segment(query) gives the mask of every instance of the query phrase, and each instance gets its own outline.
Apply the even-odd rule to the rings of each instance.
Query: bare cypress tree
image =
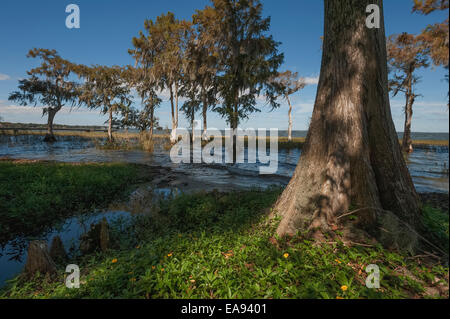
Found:
[[[333,231],[340,229],[345,240],[356,241],[375,238],[385,245],[402,249],[414,250],[418,242],[417,236],[413,229],[419,229],[421,224],[419,199],[401,152],[391,114],[389,102],[386,44],[382,0],[325,0],[324,36],[321,71],[316,99],[309,129],[299,162],[292,179],[274,207],[275,214],[282,218],[277,230],[278,235],[293,235],[303,230],[318,240],[324,240],[326,234],[335,237],[340,235]],[[366,28],[366,7],[370,4],[377,4],[381,11],[380,28]],[[349,210],[356,219],[350,217]]]
[[[407,33],[392,36],[388,39],[387,48],[390,71],[392,75],[388,85],[394,97],[400,92],[405,93],[406,102],[404,111],[405,113],[404,134],[403,132],[402,148],[404,152],[411,153],[413,150],[411,134],[411,129],[413,110],[413,105],[416,98],[421,95],[415,93],[415,85],[419,82],[419,78],[415,73],[419,68],[428,67],[428,54],[429,50],[422,46],[415,36]]]
[[[9,100],[18,102],[22,105],[34,104],[35,107],[38,103],[43,104],[43,116],[47,114],[47,132],[44,138],[45,142],[52,142],[56,141],[53,131],[53,123],[55,115],[65,104],[75,105],[78,95],[78,83],[68,80],[69,76],[73,70],[74,64],[60,57],[56,50],[40,49],[36,48],[29,51],[26,57],[39,58],[42,60],[41,65],[27,72],[29,77],[25,79],[19,80],[19,91],[12,92],[9,96]]]
[[[288,121],[288,140],[291,141],[292,139],[292,105],[289,96],[297,92],[302,89],[306,86],[304,79],[299,77],[297,72],[293,73],[289,70],[278,74],[274,81],[280,86],[282,93],[283,97],[287,102],[289,107],[288,116],[289,120]]]

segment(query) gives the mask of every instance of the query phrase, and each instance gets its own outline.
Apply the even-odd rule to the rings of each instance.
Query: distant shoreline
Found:
[[[66,130],[71,129],[78,130],[85,130],[89,131],[92,130],[107,130],[107,126],[97,125],[74,125],[54,124],[53,126],[55,130],[62,129]],[[20,123],[4,122],[0,122],[0,129],[6,129],[11,127],[25,129],[42,129],[42,130],[46,129],[46,124],[28,123]],[[445,135],[443,134],[449,135],[449,132],[425,132],[413,131],[412,134],[438,134]],[[159,128],[154,131],[166,131],[170,133],[170,128]],[[293,130],[293,134],[300,132],[306,135],[307,130]],[[128,130],[131,132],[137,132],[137,129],[131,128]],[[279,132],[287,132],[287,129],[279,129]],[[397,134],[403,134],[403,132],[397,132]],[[124,129],[119,129],[118,131],[124,131]],[[218,129],[222,131],[224,129]]]
[[[55,136],[78,136],[88,138],[107,138],[107,127],[103,126],[87,126],[61,125],[55,124],[54,126]],[[44,135],[46,132],[46,124],[36,124],[30,123],[26,124],[22,123],[16,123],[2,122],[0,125],[0,135]],[[448,148],[449,144],[448,133],[442,132],[413,132],[413,144],[415,147],[438,146]],[[279,144],[289,144],[290,148],[301,147],[305,140],[305,137],[301,137],[295,136],[295,132],[300,132],[306,135],[306,131],[298,130],[300,131],[293,131],[293,137],[291,142],[288,142],[287,137],[282,134],[279,135]],[[136,129],[131,129],[127,132],[123,129],[114,131],[116,136],[123,139],[138,138],[139,134]],[[154,135],[157,138],[169,138],[170,131],[166,129],[157,129]],[[442,136],[438,139],[432,139],[428,138],[424,139],[414,139],[414,135],[423,135],[428,137],[428,135],[444,135],[447,134],[447,140]],[[402,132],[397,132],[400,140]],[[284,132],[284,130],[280,130],[280,132]]]

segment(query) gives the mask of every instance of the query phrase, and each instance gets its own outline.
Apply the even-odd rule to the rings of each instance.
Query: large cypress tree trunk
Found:
[[[383,16],[382,0],[325,0],[325,19],[322,64],[317,94],[312,118],[302,154],[292,179],[276,204],[274,212],[282,218],[277,230],[278,235],[293,235],[298,231],[306,231],[316,239],[324,240],[324,233],[337,237],[335,230],[340,229],[345,240],[360,242],[368,238],[375,238],[384,245],[401,249],[414,250],[418,242],[416,233],[412,230],[420,225],[419,200],[401,152],[391,115],[388,93],[386,46]],[[381,11],[380,29],[370,29],[366,27],[366,7],[370,4],[377,4]],[[351,206],[356,220],[347,216]]]

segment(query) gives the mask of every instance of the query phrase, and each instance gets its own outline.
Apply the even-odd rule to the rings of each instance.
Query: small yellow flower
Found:
[[[342,262],[340,260],[336,259],[335,260],[336,262],[340,264]]]
[[[116,258],[114,258],[114,260],[113,258],[111,262],[113,263],[117,263],[118,259]]]
[[[336,299],[345,299],[343,297],[337,296]]]
[[[156,267],[157,266],[154,266],[150,267],[154,270]]]
[[[166,256],[171,257],[172,255],[172,253],[170,253]]]
[[[164,270],[164,268],[161,268],[162,273]]]
[[[344,291],[345,291],[349,288],[345,285],[343,285],[342,287],[341,285],[341,290]]]
[[[288,258],[289,256],[288,252],[287,254],[286,252],[283,256],[284,258]]]
[[[190,282],[194,283],[197,282],[193,279],[191,279]]]

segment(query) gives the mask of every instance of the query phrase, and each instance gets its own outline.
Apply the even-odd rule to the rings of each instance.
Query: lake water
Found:
[[[175,164],[170,160],[168,151],[158,148],[151,154],[143,151],[103,150],[96,148],[94,143],[91,139],[70,136],[60,137],[56,143],[51,144],[43,143],[42,136],[24,135],[16,136],[0,136],[0,156],[7,156],[13,158],[52,160],[64,162],[122,162],[146,164],[152,166],[160,166],[183,172],[196,179],[207,181],[219,185],[230,185],[237,188],[248,188],[258,186],[265,187],[272,184],[284,184],[292,176],[302,151],[297,149],[287,150],[279,150],[278,159],[278,171],[269,177],[258,174],[260,163],[253,164],[245,163],[235,165],[225,164]],[[448,181],[449,156],[448,147],[432,146],[428,148],[416,148],[414,152],[407,156],[407,164],[418,192],[441,192],[448,193],[449,188]],[[412,136],[417,139],[427,139],[444,140],[449,134],[439,133],[416,133]],[[296,135],[302,135],[303,131],[295,131]]]

